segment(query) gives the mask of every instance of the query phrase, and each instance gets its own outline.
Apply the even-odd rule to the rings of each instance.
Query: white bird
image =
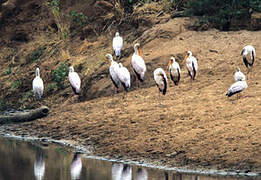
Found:
[[[236,71],[234,74],[234,78],[235,82],[240,81],[245,81],[246,79],[245,75],[241,72],[239,66],[238,68],[237,66]]]
[[[130,165],[124,164],[124,167],[123,167],[121,180],[131,180],[132,178],[132,167]]]
[[[109,70],[110,76],[113,83],[115,87],[115,93],[119,93],[118,92],[120,86],[120,82],[121,83],[118,77],[118,73],[117,75],[119,68],[119,64],[113,60],[113,58],[111,54],[106,54],[106,58],[108,62],[110,67]]]
[[[73,66],[70,66],[69,69],[69,76],[68,74],[70,84],[75,94],[79,95],[80,93],[81,81],[79,76],[78,73],[75,72]]]
[[[171,79],[174,83],[175,85],[179,85],[178,84],[180,80],[180,74],[181,72],[179,64],[176,62],[174,57],[171,57],[171,58],[168,65],[168,70],[170,74]]]
[[[140,44],[138,43],[137,42],[134,46],[134,53],[131,60],[131,65],[139,81],[143,82],[144,81],[144,77],[146,70],[146,66],[144,61],[142,57],[141,56]]]
[[[37,180],[42,180],[44,178],[45,170],[45,163],[43,157],[43,153],[42,151],[38,152],[38,150],[36,154],[36,159],[34,163],[34,174]]]
[[[127,92],[130,87],[131,83],[130,85],[130,73],[127,68],[123,67],[123,66],[120,62],[119,64],[119,68],[117,72],[118,77],[126,92]]]
[[[226,96],[230,97],[235,94],[239,93],[246,89],[248,87],[246,81],[238,81],[233,84],[231,86],[228,90],[226,94]]]
[[[159,89],[159,93],[162,92],[164,96],[166,94],[167,90],[167,78],[166,74],[162,68],[158,68],[154,70],[154,79]]]
[[[79,153],[75,153],[71,164],[71,179],[73,180],[80,179],[80,178],[82,167],[81,155]]]
[[[43,81],[40,76],[40,72],[39,68],[36,68],[36,77],[34,78],[32,83],[34,96],[37,98],[35,99],[41,99],[41,97],[43,94],[44,88]]]
[[[119,32],[116,32],[114,39],[113,37],[113,42],[112,46],[113,44],[113,49],[115,53],[116,57],[120,57],[122,48],[123,46],[123,39],[119,34]]]
[[[243,61],[246,67],[248,68],[248,66],[251,67],[253,66],[255,59],[256,54],[255,49],[252,45],[248,45],[246,46],[242,49],[241,54],[243,57]],[[249,62],[247,58],[248,54],[250,54],[251,58],[251,62]]]
[[[135,180],[148,180],[148,173],[146,169],[144,168],[138,168],[136,175],[136,176]]]
[[[112,166],[111,170],[112,172],[111,171],[112,176],[112,180],[121,180],[122,173],[123,169],[123,164],[121,163],[114,163]]]
[[[194,80],[198,69],[198,66],[197,59],[193,56],[191,51],[187,51],[187,53],[184,59],[185,63],[186,61],[186,65],[188,72],[188,73],[190,76],[192,80]]]

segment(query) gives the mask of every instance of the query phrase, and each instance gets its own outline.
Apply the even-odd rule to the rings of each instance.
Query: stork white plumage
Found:
[[[239,67],[237,67],[236,72],[234,74],[234,78],[235,82],[240,81],[245,81],[246,79],[245,75],[241,72]]]
[[[235,94],[238,94],[247,88],[248,86],[246,82],[247,81],[238,81],[234,83],[233,83],[229,89],[228,90],[226,94],[227,97],[230,97]]]
[[[112,178],[112,180],[121,180],[121,179],[123,168],[124,167],[122,163],[113,163],[111,170]]]
[[[120,62],[119,64],[119,68],[117,72],[118,77],[126,92],[128,91],[131,85],[130,82],[131,82],[130,79],[130,73],[126,67],[124,67]]]
[[[119,91],[120,83],[121,83],[118,77],[119,64],[113,60],[113,58],[111,54],[106,54],[106,58],[108,62],[110,67],[109,68],[110,77],[115,87],[115,93],[118,93]]]
[[[154,70],[154,79],[156,84],[159,89],[159,103],[160,101],[160,93],[161,91],[163,95],[165,95],[167,91],[167,76],[163,69],[162,68],[158,68]]]
[[[38,67],[36,69],[36,76],[33,80],[32,84],[33,90],[32,90],[36,99],[39,99],[37,100],[41,99],[41,98],[43,94],[44,88],[43,81],[40,76],[40,71]]]
[[[42,180],[44,179],[45,169],[45,164],[43,156],[43,152],[40,150],[41,151],[37,151],[36,154],[36,159],[34,163],[34,174],[36,178],[36,180]]]
[[[179,85],[178,84],[180,80],[180,76],[181,72],[180,67],[178,63],[179,62],[176,62],[174,57],[171,57],[171,58],[168,64],[168,69],[171,79],[174,83],[175,85]]]
[[[119,32],[116,32],[115,37],[113,39],[113,45],[112,43],[114,52],[116,56],[116,57],[120,57],[121,56],[121,52],[123,45],[123,39],[119,34]]]
[[[191,51],[187,51],[187,53],[185,57],[183,63],[184,61],[186,62],[186,66],[188,71],[188,73],[191,78],[191,80],[194,80],[195,79],[198,68],[198,66],[197,59],[193,56]]]
[[[81,82],[80,78],[78,74],[78,73],[75,72],[73,66],[70,66],[69,69],[69,76],[68,74],[70,84],[75,94],[79,95],[80,94]]]
[[[79,153],[75,153],[71,164],[71,179],[73,180],[80,179],[81,174],[82,166],[81,154]]]
[[[131,180],[132,178],[132,167],[130,165],[126,164],[124,164],[124,167],[123,167],[121,180]]]
[[[246,46],[242,49],[241,54],[243,57],[243,61],[246,67],[246,68],[251,67],[255,64],[254,63],[256,55],[255,49],[252,45],[248,45]],[[251,58],[251,62],[248,61],[248,54]]]
[[[146,70],[146,66],[144,61],[142,57],[141,58],[141,53],[140,44],[138,43],[137,42],[134,46],[134,53],[131,60],[131,65],[139,81],[143,82],[144,81],[144,77]]]

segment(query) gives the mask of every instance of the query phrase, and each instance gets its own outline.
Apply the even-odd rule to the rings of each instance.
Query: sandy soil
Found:
[[[209,168],[261,172],[261,166],[261,65],[260,61],[261,43],[261,31],[250,31],[222,32],[215,30],[210,30],[203,32],[188,31],[185,27],[188,19],[171,19],[165,23],[159,24],[144,32],[136,41],[140,42],[142,46],[142,53],[148,68],[144,84],[138,89],[133,81],[131,90],[124,100],[122,93],[113,96],[113,87],[108,74],[108,65],[103,63],[97,72],[106,72],[96,83],[91,90],[100,92],[98,98],[78,102],[76,97],[71,96],[62,104],[57,105],[53,104],[51,112],[48,117],[33,122],[5,126],[12,129],[13,133],[19,134],[60,139],[71,140],[92,148],[93,153],[97,155],[151,162],[155,164],[162,164],[172,166],[180,166],[196,168]],[[180,63],[184,56],[186,50],[191,50],[198,60],[199,66],[199,72],[195,81],[191,84],[184,65],[182,65],[182,73],[180,85],[176,88],[170,80],[166,96],[161,96],[161,106],[158,97],[158,90],[153,81],[153,70],[158,67],[166,68],[170,56],[174,55]],[[246,70],[240,55],[241,50],[246,44],[251,44],[256,47],[257,57],[252,73],[247,79],[248,87],[239,99],[233,96],[229,100],[225,96],[226,91],[233,82],[233,74],[238,65],[245,74]],[[131,54],[120,60],[129,68],[129,61]],[[126,44],[125,49],[131,48],[133,44]]]

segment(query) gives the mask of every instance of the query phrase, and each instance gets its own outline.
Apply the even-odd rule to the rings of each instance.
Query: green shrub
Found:
[[[71,11],[69,15],[72,22],[81,27],[82,27],[87,24],[87,17],[81,12],[79,13],[75,11]]]
[[[52,83],[48,85],[47,90],[48,91],[53,91],[55,89],[56,85],[55,83]]]
[[[63,62],[58,68],[54,70],[54,81],[55,81],[58,88],[58,89],[62,89],[66,88],[64,86],[64,81],[68,74],[68,73],[69,68],[66,62]]]
[[[46,49],[46,47],[44,46],[42,47],[37,48],[28,56],[28,60],[31,64],[32,63],[38,60],[44,53]]]
[[[257,10],[259,9],[260,10],[261,5],[261,1],[257,0],[203,0],[188,0],[187,6],[188,8],[186,12],[189,16],[200,16],[200,19],[205,19],[209,23],[220,29],[225,30],[229,30],[230,27],[232,22],[235,21],[239,20],[242,22],[248,22],[249,19],[251,14],[250,14],[253,9]]]
[[[10,75],[12,73],[11,68],[12,67],[8,67],[6,71],[5,72],[6,75]]]
[[[11,85],[11,89],[14,90],[19,88],[22,83],[22,81],[20,80],[15,80],[17,81],[13,81]]]

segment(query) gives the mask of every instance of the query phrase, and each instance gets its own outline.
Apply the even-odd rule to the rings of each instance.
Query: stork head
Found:
[[[240,72],[240,68],[238,66],[236,69],[237,72]]]
[[[186,61],[188,57],[192,56],[192,52],[191,51],[187,51],[185,57],[183,61],[184,64],[185,62]]]
[[[119,32],[116,32],[115,35],[115,37],[119,37]]]
[[[140,57],[141,55],[141,50],[140,45],[141,44],[137,43],[134,45],[134,49],[135,53],[137,53]]]
[[[113,60],[113,58],[111,54],[106,54],[106,59],[108,62],[110,66],[111,64],[111,63]]]
[[[74,70],[73,66],[70,66],[69,68],[69,72],[72,72],[70,73],[74,72]]]
[[[175,58],[172,56],[169,61],[167,68],[169,69],[169,68],[174,61],[175,63]]]

